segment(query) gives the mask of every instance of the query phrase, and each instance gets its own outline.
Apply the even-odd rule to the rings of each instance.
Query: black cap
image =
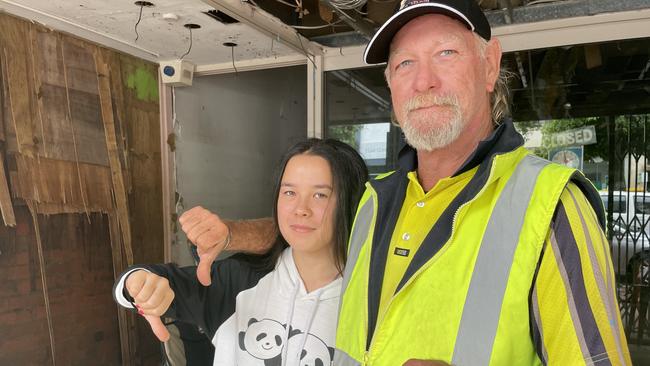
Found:
[[[390,45],[395,34],[405,25],[410,21],[419,16],[432,13],[443,14],[458,20],[484,39],[489,41],[491,37],[491,29],[486,17],[475,0],[402,0],[399,8],[394,15],[385,22],[369,42],[364,53],[364,61],[368,64],[376,64],[387,62]]]

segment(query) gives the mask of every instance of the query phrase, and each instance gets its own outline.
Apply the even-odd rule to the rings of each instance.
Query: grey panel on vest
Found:
[[[489,365],[499,319],[503,300],[515,251],[517,246],[525,215],[540,171],[550,162],[528,154],[519,164],[500,195],[488,222],[477,257],[467,295],[457,336],[452,361],[453,365]]]
[[[349,249],[342,282],[341,295],[345,292],[350,280],[350,277],[358,259],[361,249],[369,233],[370,226],[374,213],[374,202],[371,196],[358,212],[355,222],[355,226],[351,235],[349,242]]]
[[[340,366],[360,366],[360,363],[355,360],[346,353],[336,348],[334,356],[333,365]]]

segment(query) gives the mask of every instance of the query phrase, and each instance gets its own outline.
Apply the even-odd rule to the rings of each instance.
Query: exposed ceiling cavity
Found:
[[[192,48],[184,59],[198,65],[222,64],[231,63],[233,53],[236,61],[279,57],[293,55],[298,53],[284,44],[218,11],[199,0],[149,0],[155,5],[142,7],[142,14],[140,19],[140,7],[131,0],[30,0],[10,1],[0,0],[0,10],[36,21],[52,28],[81,36],[113,48],[130,50],[132,54],[154,61],[178,59],[190,49],[190,30],[183,25],[190,23],[200,25],[200,29],[192,29]],[[222,44],[232,42],[239,45],[233,51]]]
[[[398,0],[151,0],[152,6],[140,6],[131,0],[0,0],[0,10],[37,21],[53,28],[75,34],[153,61],[177,59],[186,54],[185,59],[198,65],[226,64],[239,61],[269,58],[294,57],[306,53],[310,45],[304,45],[298,34],[307,42],[311,41],[323,46],[336,47],[365,44],[374,31],[391,15],[399,4]],[[486,12],[492,27],[562,18],[592,15],[608,12],[636,10],[650,7],[647,0],[612,1],[608,0],[476,0]],[[254,13],[271,19],[290,31],[282,34],[256,27]],[[240,7],[240,14],[227,13],[215,8],[220,5]],[[200,28],[189,30],[184,24],[198,24]],[[234,50],[222,44],[236,43]]]

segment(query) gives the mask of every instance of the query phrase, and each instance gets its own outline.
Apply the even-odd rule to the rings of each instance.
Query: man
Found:
[[[400,154],[398,170],[371,181],[360,203],[350,241],[338,327],[335,365],[432,365],[438,362],[459,365],[530,365],[631,364],[618,308],[608,242],[603,234],[604,212],[598,194],[580,172],[533,157],[522,146],[524,141],[507,118],[507,92],[500,68],[501,50],[483,13],[474,0],[404,0],[396,14],[385,23],[369,43],[364,56],[367,64],[387,63],[386,74],[396,117],[409,145]],[[210,214],[196,211],[181,219],[184,228],[197,243],[212,234],[197,216]],[[204,256],[212,258],[223,240],[214,238],[198,245]],[[233,229],[234,248],[246,247],[234,238],[240,235]]]

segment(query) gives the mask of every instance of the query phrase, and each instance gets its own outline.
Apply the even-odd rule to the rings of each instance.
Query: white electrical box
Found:
[[[188,61],[180,60],[172,60],[168,61],[160,61],[160,70],[163,84],[174,86],[191,86],[192,84],[193,74],[195,69],[195,65]]]

